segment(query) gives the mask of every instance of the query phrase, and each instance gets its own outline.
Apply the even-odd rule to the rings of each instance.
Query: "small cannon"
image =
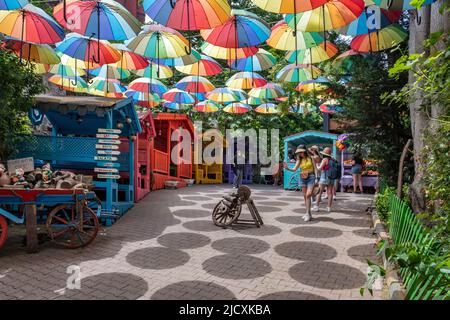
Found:
[[[260,215],[254,204],[253,200],[250,198],[251,194],[251,190],[246,186],[240,186],[236,192],[229,195],[222,196],[223,198],[215,207],[212,214],[213,223],[217,226],[222,227],[226,227],[230,226],[234,223],[246,224],[250,223],[255,225],[259,228],[260,226],[264,224]],[[239,219],[242,209],[242,204],[247,204],[248,208],[253,219],[251,220]]]

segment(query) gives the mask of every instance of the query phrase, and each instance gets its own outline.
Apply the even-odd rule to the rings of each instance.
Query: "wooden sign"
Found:
[[[29,158],[24,158],[8,160],[7,162],[8,172],[12,174],[14,174],[15,170],[18,169],[23,169],[25,173],[26,172],[29,172],[34,171],[34,161],[33,157],[27,157]]]
[[[106,145],[96,144],[96,149],[103,149],[118,150],[119,148],[119,146],[115,145]]]
[[[97,150],[98,155],[120,155],[121,153],[120,151],[112,150]]]
[[[109,156],[95,156],[94,159],[96,161],[118,161],[118,158],[117,157]]]
[[[113,134],[96,134],[96,138],[101,139],[119,139],[120,137],[119,135]]]
[[[100,139],[99,138],[98,143],[103,144],[113,144],[117,145],[121,144],[121,141],[119,140],[110,140],[104,139]]]
[[[99,174],[98,173],[97,178],[108,179],[120,179],[120,175],[104,174]]]
[[[118,169],[112,168],[94,168],[94,172],[101,173],[117,173],[119,172]]]
[[[116,134],[120,134],[121,132],[121,130],[119,129],[113,129],[99,128],[98,131],[98,133]]]
[[[116,168],[120,168],[120,163],[108,162],[98,162],[95,164],[99,167]]]

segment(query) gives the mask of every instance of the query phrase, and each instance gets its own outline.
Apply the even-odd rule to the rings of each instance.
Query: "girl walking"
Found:
[[[360,154],[356,153],[353,157],[352,166],[351,172],[353,177],[353,191],[354,193],[362,193],[363,191],[362,185],[362,181],[361,177],[364,165],[364,162]],[[360,191],[358,192],[357,191],[357,186],[359,186]]]
[[[332,152],[331,148],[327,147],[320,153],[324,156],[321,162],[317,167],[317,169],[320,170],[319,191],[316,204],[313,209],[313,211],[318,212],[319,210],[319,206],[321,201],[322,193],[326,187],[328,205],[327,203],[327,212],[331,212],[331,208],[335,191],[335,179],[330,179],[328,174],[331,158],[332,160]]]

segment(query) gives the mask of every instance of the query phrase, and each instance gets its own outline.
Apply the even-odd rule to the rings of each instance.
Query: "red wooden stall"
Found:
[[[187,115],[183,114],[169,113],[158,113],[154,118],[155,129],[156,135],[152,141],[151,152],[151,165],[153,176],[153,181],[152,190],[156,190],[165,188],[165,181],[178,181],[178,187],[186,186],[185,179],[192,179],[193,163],[193,145],[191,142],[190,163],[180,163],[176,164],[171,161],[171,154],[174,147],[178,145],[179,141],[171,141],[172,132],[180,128],[182,128],[189,131],[193,142],[194,132],[194,128],[192,122]]]

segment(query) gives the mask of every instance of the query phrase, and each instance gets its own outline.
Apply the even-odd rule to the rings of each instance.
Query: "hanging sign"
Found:
[[[120,168],[120,163],[108,162],[98,162],[95,164],[99,167],[114,168]]]
[[[112,168],[94,168],[94,172],[101,173],[118,173],[118,169]]]
[[[118,158],[117,157],[109,156],[95,156],[94,159],[96,161],[118,161]]]
[[[103,144],[114,144],[118,145],[122,143],[121,142],[120,140],[104,139],[98,139],[98,143]]]
[[[98,133],[116,134],[120,134],[121,132],[121,130],[119,129],[113,129],[99,128],[98,131]]]
[[[104,179],[120,179],[120,175],[106,174],[99,174],[98,173],[97,178]]]
[[[120,151],[110,150],[97,150],[97,153],[100,155],[120,155],[121,153]]]
[[[97,135],[96,133],[96,138],[101,139],[119,139],[120,137],[119,135],[113,134],[106,134],[98,133]]]
[[[115,145],[106,145],[96,144],[96,149],[103,149],[118,150],[119,148],[119,146]]]
[[[29,172],[34,171],[34,161],[33,157],[26,157],[28,158],[24,158],[8,160],[7,163],[8,171],[13,174],[14,173],[16,169],[23,169],[25,173],[26,172]]]

